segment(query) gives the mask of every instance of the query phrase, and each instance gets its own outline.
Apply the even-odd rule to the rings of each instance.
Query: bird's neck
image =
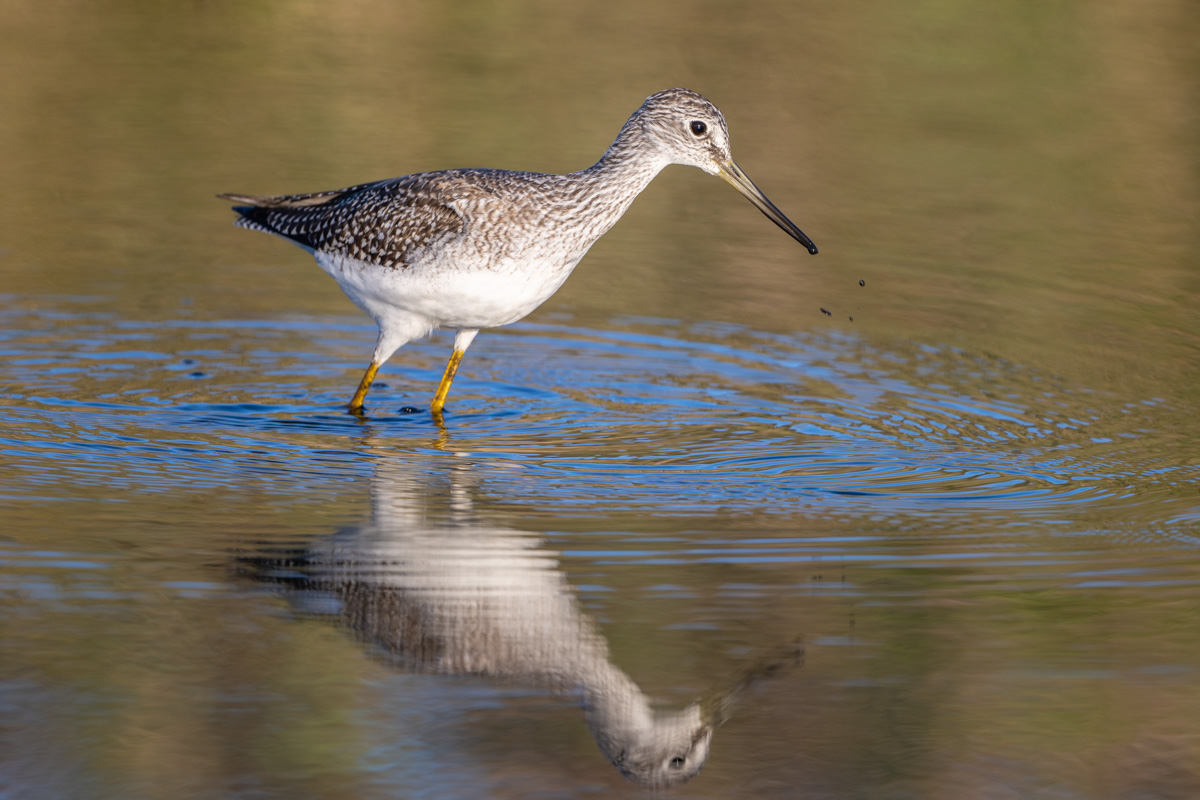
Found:
[[[616,138],[597,163],[584,172],[604,177],[609,187],[619,186],[633,192],[634,196],[645,188],[649,183],[670,161],[663,156],[642,127],[639,115],[635,114],[622,128]]]
[[[669,162],[647,137],[635,114],[621,130],[616,139],[597,163],[585,170],[572,174],[581,194],[599,217],[604,217],[609,226],[616,222],[634,200]]]

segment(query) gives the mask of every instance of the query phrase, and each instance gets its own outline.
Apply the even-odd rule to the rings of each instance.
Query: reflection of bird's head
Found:
[[[656,712],[646,726],[616,731],[604,730],[594,715],[589,714],[589,726],[606,756],[626,778],[648,789],[665,789],[687,782],[699,772],[708,758],[712,736],[712,727],[701,720],[700,705],[696,704],[677,712]]]

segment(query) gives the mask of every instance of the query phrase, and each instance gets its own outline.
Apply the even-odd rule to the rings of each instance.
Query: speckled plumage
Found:
[[[372,363],[350,406],[357,412],[376,371],[400,346],[439,327],[457,330],[455,353],[431,409],[438,415],[459,359],[479,329],[509,324],[525,316],[555,292],[593,243],[608,230],[661,169],[671,163],[691,164],[728,180],[779,225],[815,253],[817,248],[766,199],[730,159],[725,119],[712,103],[692,91],[677,88],[652,95],[625,123],[613,144],[593,167],[565,175],[485,169],[460,169],[423,173],[314,194],[265,197],[233,194],[219,195],[237,203],[238,226],[283,236],[313,253],[318,263],[379,326],[380,334]]]

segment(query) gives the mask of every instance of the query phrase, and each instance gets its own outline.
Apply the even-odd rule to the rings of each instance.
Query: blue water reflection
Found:
[[[469,452],[490,462],[488,490],[567,511],[600,506],[616,491],[628,505],[675,513],[793,511],[861,515],[912,513],[939,517],[1020,511],[1051,517],[1082,508],[1136,503],[1138,495],[1161,487],[1200,483],[1200,465],[1157,445],[1154,433],[1179,412],[1139,398],[1117,402],[1001,362],[944,347],[888,351],[847,334],[780,336],[734,326],[657,324],[648,331],[626,320],[603,332],[564,325],[525,325],[495,334],[473,349],[456,384],[443,430],[422,410],[441,370],[440,342],[422,342],[380,379],[365,423],[342,413],[346,382],[367,326],[324,321],[114,322],[108,314],[17,313],[20,321],[6,333],[0,359],[22,393],[8,395],[3,411],[10,433],[0,445],[30,483],[59,477],[120,483],[169,490],[182,481],[214,485],[265,471],[363,477],[370,467],[355,456],[363,433],[400,438],[427,454]],[[222,348],[192,349],[196,336],[223,338]]]

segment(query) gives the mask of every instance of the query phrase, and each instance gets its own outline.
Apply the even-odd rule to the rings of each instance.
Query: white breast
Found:
[[[350,299],[380,324],[402,317],[417,317],[425,322],[426,328],[481,329],[507,325],[526,316],[552,295],[571,273],[582,253],[568,261],[560,254],[530,254],[520,262],[508,257],[487,261],[471,258],[455,259],[455,247],[442,249],[436,261],[427,264],[420,261],[408,268],[383,268],[338,255],[316,253],[317,263],[335,279]]]

